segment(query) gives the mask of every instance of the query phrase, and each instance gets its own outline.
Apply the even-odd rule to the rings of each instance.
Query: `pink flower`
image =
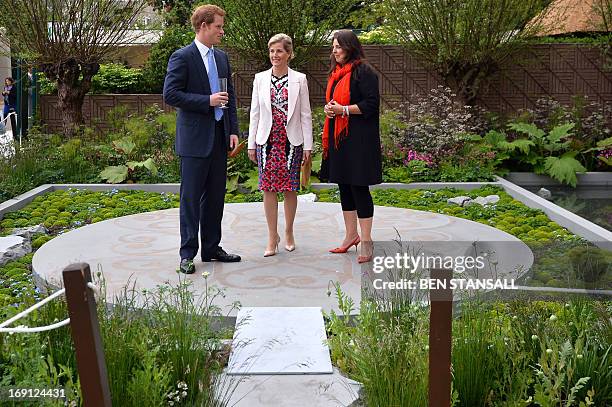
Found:
[[[432,159],[429,155],[425,154],[419,153],[413,150],[407,150],[406,156],[404,160],[403,159],[404,164],[408,164],[410,161],[417,160],[423,161],[427,163],[429,165],[433,164],[433,160]]]

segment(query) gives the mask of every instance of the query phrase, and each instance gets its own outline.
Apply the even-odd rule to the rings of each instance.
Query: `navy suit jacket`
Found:
[[[175,107],[177,111],[176,136],[175,147],[177,155],[184,157],[195,157],[206,158],[210,156],[213,147],[215,134],[215,122],[214,109],[210,104],[211,91],[207,72],[200,53],[193,41],[191,44],[174,52],[169,59],[163,92],[164,101],[168,104]],[[229,98],[228,109],[225,109],[222,120],[224,124],[224,132],[228,149],[230,133],[238,135],[238,125],[236,109],[236,100],[231,77],[231,70],[228,57],[226,53],[214,47],[214,52],[219,78],[227,78]]]

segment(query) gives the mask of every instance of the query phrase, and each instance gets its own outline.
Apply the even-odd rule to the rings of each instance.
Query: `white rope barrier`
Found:
[[[66,293],[64,288],[44,299],[0,324],[0,333],[32,333],[48,331],[70,324],[70,319],[68,318],[64,320],[50,325],[39,327],[32,327],[20,326],[13,328],[7,328],[7,326],[20,319],[58,297]],[[97,294],[101,294],[99,288],[89,281],[86,286]]]
[[[97,294],[100,295],[100,291],[99,287],[98,287],[91,282],[87,282],[87,287],[88,287]]]
[[[31,312],[39,308],[49,302],[65,293],[65,289],[61,289],[38,303],[35,304],[29,308],[21,312],[4,322],[0,324],[0,328],[3,328],[9,325],[15,321],[27,315]]]
[[[15,328],[0,328],[0,332],[11,333],[31,333],[42,332],[51,330],[70,324],[70,318],[66,318],[68,319],[49,325],[40,327],[36,327],[32,328],[31,327],[19,326]]]

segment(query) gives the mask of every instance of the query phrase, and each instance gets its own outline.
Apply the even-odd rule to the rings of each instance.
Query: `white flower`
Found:
[[[531,339],[535,341],[536,340],[538,339],[538,336],[534,334],[534,335],[531,336]]]
[[[553,350],[549,348],[547,350],[546,348],[546,353],[548,354],[552,354],[553,352]]]
[[[554,314],[552,314],[549,318],[549,320],[554,322],[555,321],[558,319],[556,315]]]
[[[206,279],[210,274],[210,272],[206,271],[202,273],[202,277]]]
[[[581,354],[577,354],[577,359],[582,359],[583,357],[583,355]]]

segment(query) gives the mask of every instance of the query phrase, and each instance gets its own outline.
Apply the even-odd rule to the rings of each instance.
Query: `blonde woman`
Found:
[[[284,196],[285,222],[285,249],[290,252],[296,248],[293,227],[297,206],[297,194],[300,184],[300,168],[302,163],[310,159],[313,141],[312,134],[312,120],[307,81],[305,75],[289,68],[289,62],[294,57],[292,39],[285,34],[276,34],[269,40],[268,45],[271,68],[255,75],[250,113],[250,122],[248,144],[248,154],[250,159],[258,165],[259,175],[259,189],[264,193],[264,207],[268,228],[268,241],[263,257],[275,255],[281,239],[277,229],[278,207],[277,193],[282,192]]]

